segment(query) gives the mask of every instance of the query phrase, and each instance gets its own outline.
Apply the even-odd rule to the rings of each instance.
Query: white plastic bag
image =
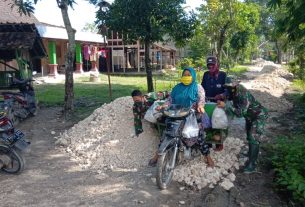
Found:
[[[155,101],[150,107],[147,111],[144,116],[144,119],[148,121],[148,122],[155,123],[156,123],[158,118],[162,116],[162,113],[156,110],[156,107],[159,106],[161,106],[159,105],[163,103],[159,101]]]
[[[217,106],[213,112],[212,117],[212,128],[219,129],[226,129],[228,126],[228,119],[226,114],[224,110],[224,109],[218,107]]]
[[[188,138],[197,137],[199,133],[199,129],[196,117],[197,116],[193,113],[191,113],[186,119],[186,121],[183,129],[182,132],[183,137]]]

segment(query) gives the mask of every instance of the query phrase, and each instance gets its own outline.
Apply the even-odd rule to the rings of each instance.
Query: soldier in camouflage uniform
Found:
[[[223,101],[217,104],[226,108],[226,112],[232,113],[238,117],[244,117],[246,122],[246,127],[247,138],[249,146],[249,150],[248,154],[249,158],[247,163],[244,169],[244,173],[251,173],[255,171],[256,167],[256,162],[258,157],[259,151],[259,145],[261,141],[261,137],[264,131],[265,123],[268,117],[268,110],[259,103],[251,94],[245,87],[239,84],[226,84],[225,86],[228,90],[228,100],[233,102],[233,105],[230,105],[228,101],[225,107]]]
[[[134,121],[134,125],[135,133],[137,136],[141,133],[143,132],[142,124],[142,120],[144,117],[145,113],[149,107],[149,101],[148,103],[142,94],[141,91],[137,90],[134,90],[131,94],[132,97],[134,102],[133,107]]]

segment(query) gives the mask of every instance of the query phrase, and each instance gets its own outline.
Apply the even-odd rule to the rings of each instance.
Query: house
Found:
[[[43,23],[37,23],[36,26],[43,41],[44,46],[48,49],[48,58],[43,59],[41,62],[41,69],[37,68],[37,72],[42,73],[42,75],[56,76],[58,73],[63,73],[65,66],[65,55],[67,52],[68,36],[65,28],[61,26],[52,25]],[[100,48],[105,47],[105,41],[103,36],[94,33],[84,32],[78,32],[78,30],[75,34],[76,49],[75,60],[75,73],[81,73],[84,71],[93,71],[97,72],[99,67],[99,61]]]
[[[35,25],[38,21],[33,15],[29,16],[23,15],[21,16],[16,7],[11,8],[12,3],[13,5],[13,0],[8,0],[6,1],[0,1],[0,11],[1,9],[0,18],[0,87],[4,88],[11,86],[12,77],[23,78],[28,78],[32,76],[32,66],[34,62],[38,61],[42,58],[46,56],[46,52],[44,47],[40,36]]]
[[[6,1],[0,1],[0,6],[3,12],[0,15],[1,32],[0,47],[2,56],[1,61],[5,63],[0,66],[0,70],[15,70],[18,64],[24,64],[23,68],[30,68],[36,71],[42,75],[55,76],[59,73],[64,73],[65,67],[65,56],[67,52],[68,36],[64,27],[39,22],[33,15],[29,16],[21,16],[17,11],[17,6],[11,11],[11,4],[15,1],[10,0]],[[112,32],[108,39],[108,44],[102,35],[85,32],[79,32],[77,31],[75,35],[76,48],[74,68],[75,73],[81,73],[85,71],[105,72],[109,70],[113,73],[124,72],[137,72],[144,71],[144,46],[138,41],[133,44],[125,44],[121,36],[116,33]],[[176,63],[176,51],[175,47],[162,44],[163,43],[153,43],[150,53],[153,69],[158,70],[166,68],[174,68]],[[23,59],[29,62],[26,64],[16,61],[12,61],[13,57],[23,55],[24,57],[24,52],[20,53],[20,50],[28,50],[29,56]],[[19,24],[18,29],[15,25]],[[10,58],[3,55],[9,56],[11,54]],[[18,47],[18,54],[16,51]]]
[[[110,71],[113,73],[121,72],[125,73],[130,72],[137,72],[144,71],[145,67],[144,53],[145,51],[144,45],[137,41],[132,44],[125,44],[123,40],[123,36],[115,31],[110,31],[108,35],[107,42],[108,40],[107,49],[107,53],[111,55],[110,66]],[[175,67],[177,59],[177,49],[173,45],[165,44],[159,42],[157,43],[153,43],[150,49],[150,57],[152,65],[154,71],[156,70],[176,68]]]
[[[123,73],[144,71],[144,46],[138,41],[134,44],[125,45],[121,36],[117,33],[111,32],[111,35],[107,39],[101,35],[87,32],[79,32],[77,31],[75,35],[76,46],[75,73],[80,73],[84,71],[103,72],[107,72],[108,70],[107,65],[111,73]],[[65,55],[67,51],[68,38],[67,33],[64,27],[42,23],[36,24],[44,45],[48,49],[48,58],[41,61],[41,70],[37,69],[37,71],[42,73],[42,75],[56,76],[60,72],[64,72],[65,64]],[[176,63],[176,48],[173,46],[165,45],[161,43],[154,43],[150,51],[150,55],[153,67],[156,70],[160,70],[166,68],[174,68]]]

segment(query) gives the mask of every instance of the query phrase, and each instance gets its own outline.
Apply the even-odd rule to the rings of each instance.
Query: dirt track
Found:
[[[83,171],[75,162],[71,161],[68,155],[53,147],[55,140],[51,132],[59,133],[65,129],[71,127],[71,123],[65,123],[55,115],[59,112],[59,108],[47,108],[40,110],[37,116],[29,119],[24,122],[18,127],[25,132],[32,142],[31,152],[26,157],[26,169],[21,175],[9,175],[2,173],[0,175],[0,182],[2,187],[0,191],[0,206],[37,206],[41,207],[46,206],[132,206],[140,205],[145,206],[177,206],[179,201],[186,201],[189,195],[195,198],[200,197],[200,192],[185,191],[181,191],[174,184],[169,190],[160,192],[156,186],[152,178],[154,173],[154,168],[147,168],[137,172],[109,172],[109,174],[100,175],[89,171]],[[31,126],[35,126],[33,130]]]
[[[0,175],[0,182],[1,186],[0,193],[1,206],[5,207],[10,206],[49,206],[153,206],[220,206],[283,206],[278,197],[272,190],[271,185],[272,173],[268,171],[247,176],[241,173],[237,173],[237,178],[235,182],[235,187],[228,192],[219,187],[213,189],[205,188],[200,191],[196,191],[177,183],[173,183],[168,190],[160,191],[156,186],[154,177],[155,175],[155,168],[141,168],[136,171],[126,172],[118,172],[109,171],[99,174],[94,172],[81,169],[77,163],[70,159],[69,155],[61,150],[54,147],[55,140],[53,137],[71,127],[74,123],[65,123],[62,119],[58,117],[59,108],[44,108],[39,111],[38,115],[25,121],[18,126],[25,133],[32,143],[31,152],[26,155],[27,162],[25,171],[19,175],[9,175],[2,173]],[[241,125],[237,122],[234,130],[242,132]]]

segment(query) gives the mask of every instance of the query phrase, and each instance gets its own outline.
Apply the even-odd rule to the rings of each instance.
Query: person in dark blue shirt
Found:
[[[217,102],[217,100],[224,100],[225,96],[225,90],[224,85],[227,81],[227,75],[224,71],[219,71],[219,65],[216,57],[215,56],[211,56],[207,58],[207,65],[208,71],[205,72],[203,76],[202,82],[201,84],[205,91],[206,95],[206,99],[213,102]]]
[[[203,76],[202,82],[201,84],[205,91],[206,97],[206,101],[216,102],[220,101],[224,101],[224,100],[226,96],[226,90],[224,86],[228,81],[226,72],[220,71],[219,70],[219,62],[218,62],[216,57],[214,56],[210,56],[206,59],[208,71],[205,72]],[[216,144],[216,151],[221,151],[223,148],[223,144]],[[217,137],[218,136],[215,136],[215,141]]]

